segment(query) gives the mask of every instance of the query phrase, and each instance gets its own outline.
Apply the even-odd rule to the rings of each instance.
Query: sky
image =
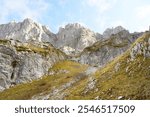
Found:
[[[14,21],[19,22],[26,18],[30,18],[37,22],[38,22],[49,27],[52,32],[57,33],[58,30],[60,26],[63,26],[69,23],[79,23],[84,26],[91,29],[91,30],[96,32],[103,33],[106,28],[110,28],[115,27],[120,25],[127,29],[131,32],[140,31],[144,31],[149,29],[150,21],[150,0],[0,0],[0,24],[9,23],[7,22]]]

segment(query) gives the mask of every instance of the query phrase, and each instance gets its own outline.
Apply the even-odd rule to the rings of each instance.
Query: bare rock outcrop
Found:
[[[121,26],[118,26],[114,28],[108,28],[103,32],[103,36],[105,39],[109,38],[112,34],[116,34],[124,30],[127,30]]]
[[[4,90],[5,88],[9,88],[10,86],[25,82],[32,81],[33,79],[37,79],[48,73],[48,69],[55,63],[66,58],[65,54],[56,49],[51,45],[47,43],[39,43],[39,45],[32,42],[28,43],[23,43],[12,40],[0,40],[0,84],[1,90]]]
[[[123,30],[119,32],[119,33],[111,35],[109,38],[99,41],[94,44],[93,45],[86,48],[84,50],[80,55],[77,60],[81,63],[85,64],[89,64],[93,66],[103,67],[106,64],[110,61],[114,59],[116,57],[120,55],[126,51],[134,41],[133,36],[134,35],[131,35],[127,30]],[[138,36],[137,37],[138,39]]]
[[[41,42],[41,41],[44,42],[51,42],[53,45],[56,40],[56,35],[49,31],[49,29],[45,26],[40,25],[42,24],[37,23],[32,20],[28,18],[26,19],[22,22],[17,22],[19,23],[13,22],[11,22],[7,24],[1,24],[0,27],[0,39],[11,39],[18,40],[22,42],[25,42],[29,40],[35,40]]]
[[[65,47],[72,48],[73,51],[74,49],[73,53],[80,53],[85,48],[89,46],[90,46],[97,41],[96,36],[96,34],[92,31],[86,28],[85,28],[79,24],[77,23],[73,24],[70,24],[66,25],[63,29],[62,27],[60,28],[58,34],[57,32],[57,37],[58,39],[56,43],[58,44],[56,46],[59,48],[63,48],[62,50],[64,50],[64,46]]]
[[[150,57],[150,37],[149,39],[150,33],[146,35],[145,33],[145,38],[144,35],[142,38],[141,36],[141,40],[139,39],[133,46],[130,52],[131,60],[133,60],[138,56],[144,56],[142,57],[146,58]],[[143,39],[144,37],[145,39],[143,41]]]

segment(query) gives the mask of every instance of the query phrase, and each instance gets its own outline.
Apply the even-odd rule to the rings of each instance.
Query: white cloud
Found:
[[[150,22],[149,24],[150,18],[150,6],[148,3],[147,5],[145,4],[140,6],[139,6],[135,8],[135,22],[137,23],[134,23],[134,28],[135,26],[136,30],[140,31],[144,31],[149,29]]]
[[[142,20],[150,17],[150,5],[146,5],[144,6],[138,7],[136,10],[136,14],[139,19],[143,19]]]
[[[0,21],[3,22],[7,21],[10,16],[14,17],[14,18],[18,17],[19,19],[23,19],[28,17],[33,19],[36,20],[41,18],[44,13],[45,13],[49,6],[49,4],[47,4],[45,0],[1,0],[1,4],[2,2],[0,9],[1,13],[0,14]]]
[[[125,24],[126,23],[120,20],[118,20],[116,21],[111,22],[111,24],[113,27],[120,26],[125,26]],[[125,28],[127,27],[123,27]]]
[[[82,4],[83,8],[82,6],[83,11],[86,11],[88,8],[89,14],[90,15],[84,16],[88,18],[85,19],[85,21],[88,22],[90,21],[86,20],[87,19],[91,19],[90,24],[90,28],[96,30],[94,31],[102,33],[104,30],[105,29],[109,27],[109,22],[108,22],[110,18],[108,14],[112,8],[116,5],[117,1],[118,0],[83,0]]]
[[[112,8],[114,4],[115,4],[117,0],[84,0],[83,4],[86,5],[87,5],[94,8],[95,9],[100,13],[102,13]]]

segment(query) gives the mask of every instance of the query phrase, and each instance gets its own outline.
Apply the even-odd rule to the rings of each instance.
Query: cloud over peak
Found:
[[[84,0],[84,4],[94,8],[97,9],[98,12],[101,13],[102,13],[112,8],[112,7],[116,2],[118,0]]]
[[[0,16],[0,22],[2,22],[6,21],[10,18],[12,17],[18,19],[23,19],[28,17],[33,19],[36,20],[40,18],[45,13],[48,8],[49,7],[45,0],[2,0],[0,1],[1,5],[0,10],[1,11]]]

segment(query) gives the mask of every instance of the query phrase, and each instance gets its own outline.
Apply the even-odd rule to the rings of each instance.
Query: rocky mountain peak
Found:
[[[76,23],[70,23],[68,24],[67,24],[64,26],[59,27],[59,29],[58,33],[60,33],[64,30],[76,30],[74,29],[78,30],[82,28],[82,29],[86,28],[81,25],[82,24]]]
[[[31,19],[29,18],[27,18],[23,20],[23,22],[27,22],[31,23],[35,22]]]
[[[121,26],[118,26],[114,28],[107,28],[103,33],[103,37],[105,38],[109,38],[112,34],[116,34],[124,30],[127,30]]]
[[[124,28],[122,26],[118,26],[114,28],[109,28],[104,31],[103,35],[96,33],[92,31],[88,28],[78,23],[70,23],[63,27],[60,27],[58,33],[56,34],[52,33],[46,26],[41,25],[41,24],[36,22],[29,18],[27,18],[22,21],[23,22],[17,22],[13,21],[7,24],[4,24],[0,25],[0,39],[11,39],[18,40],[22,42],[38,41],[39,42],[49,42],[55,46],[55,47],[60,49],[64,52],[69,55],[73,55],[81,53],[86,47],[91,46],[95,43],[95,42],[104,40],[109,39],[112,34],[117,34],[121,35],[121,38],[123,38],[129,35],[130,35],[128,31]],[[140,37],[136,34],[132,34],[135,38],[132,40],[134,40],[138,37]],[[120,41],[120,35],[118,41],[119,43]]]
[[[80,55],[79,59],[77,59],[80,63],[89,64],[93,66],[97,66],[102,67],[107,63],[112,60],[116,57],[125,52],[136,39],[142,35],[140,33],[134,34],[130,34],[127,30],[123,30],[115,34],[110,35],[110,37],[99,40],[91,46],[86,47],[82,52]],[[98,34],[100,38],[101,35]],[[119,29],[121,28],[116,28]]]
[[[65,28],[66,29],[74,28],[78,29],[79,28],[83,28],[83,26],[81,24],[77,23],[70,23],[66,25]]]
[[[41,41],[46,42],[51,42],[53,45],[55,38],[56,40],[56,36],[51,32],[44,26],[43,26],[39,23],[34,22],[32,19],[26,18],[28,19],[26,19],[22,22],[17,22],[17,23],[14,21],[7,24],[4,24],[0,25],[0,38],[3,39],[8,39],[12,38],[12,39],[21,41],[22,42],[27,42],[29,40],[35,40],[41,42]]]
[[[96,34],[92,31],[87,28],[86,28],[81,25],[77,23],[73,24],[67,24],[63,29],[62,27],[60,28],[58,33],[57,34],[57,39],[58,39],[56,43],[56,46],[60,48],[64,48],[64,47],[66,48],[66,46],[72,50],[74,50],[74,53],[76,53],[80,52],[86,47],[90,45],[91,45],[97,41],[96,36]],[[62,50],[66,50],[67,49],[62,49]],[[66,53],[68,53],[67,51]]]

